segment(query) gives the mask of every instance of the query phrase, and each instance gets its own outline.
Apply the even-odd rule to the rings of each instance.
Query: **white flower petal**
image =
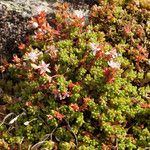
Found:
[[[25,56],[25,60],[32,60],[30,61],[35,62],[38,58],[38,57],[41,53],[36,50],[34,51],[29,52],[31,53],[26,53]]]
[[[47,64],[42,60],[41,64],[39,65],[40,69],[40,74],[42,74],[46,72],[50,72],[50,70],[48,68],[50,64]]]
[[[93,52],[93,55],[96,55],[97,51],[101,50],[100,49],[99,44],[97,43],[90,43],[90,47]]]
[[[116,49],[112,49],[111,51],[104,53],[107,55],[111,55],[113,57],[111,58],[115,58],[122,55],[118,53],[117,54]]]
[[[31,64],[31,66],[35,69],[39,69],[40,70],[40,74],[42,74],[46,72],[51,72],[48,67],[49,67],[50,64],[47,64],[42,60],[40,65],[37,66],[36,64]]]
[[[119,69],[121,64],[119,62],[115,62],[111,60],[111,61],[108,62],[108,65],[113,68]]]
[[[46,72],[50,72],[48,73],[52,72],[47,68],[46,67]]]

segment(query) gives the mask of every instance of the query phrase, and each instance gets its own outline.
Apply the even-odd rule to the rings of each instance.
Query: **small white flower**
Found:
[[[111,51],[104,53],[107,55],[111,55],[113,57],[111,58],[115,58],[119,56],[120,56],[120,54],[116,52],[116,49],[112,49]]]
[[[112,68],[114,68],[119,69],[121,64],[119,62],[115,62],[111,60],[111,61],[108,62],[108,65]]]
[[[93,52],[93,55],[96,55],[97,51],[101,50],[100,49],[99,44],[97,43],[90,43],[90,47]]]
[[[48,68],[50,64],[47,64],[42,60],[41,64],[37,66],[36,64],[31,64],[31,66],[35,69],[40,69],[40,74],[42,74],[46,72],[51,72]]]
[[[37,57],[41,54],[36,52],[37,51],[33,52],[34,51],[31,52],[26,54],[26,60],[28,60],[28,59],[32,61],[33,62],[34,62],[39,58]]]
[[[86,16],[87,16],[88,11],[86,11],[79,9],[81,10],[75,10],[73,11],[74,15],[78,17],[78,18],[82,18]]]

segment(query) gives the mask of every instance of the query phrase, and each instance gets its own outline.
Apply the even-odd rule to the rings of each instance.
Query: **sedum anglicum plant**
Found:
[[[19,45],[20,51],[20,56],[14,54],[11,62],[2,61],[3,67],[2,74],[6,74],[0,81],[1,90],[0,97],[2,101],[8,104],[7,112],[16,114],[15,122],[13,117],[10,115],[3,120],[0,127],[2,134],[3,144],[5,144],[5,149],[39,149],[80,150],[106,150],[117,149],[121,150],[128,149],[143,149],[150,146],[150,123],[149,119],[150,97],[150,87],[148,83],[150,82],[149,71],[149,33],[148,22],[150,18],[148,10],[137,6],[133,1],[120,6],[102,1],[99,6],[94,5],[88,13],[88,18],[86,12],[79,10],[71,14],[67,3],[60,4],[56,6],[55,17],[48,22],[44,10],[36,16],[32,18],[29,24],[34,29],[34,33],[30,35],[28,41]]]

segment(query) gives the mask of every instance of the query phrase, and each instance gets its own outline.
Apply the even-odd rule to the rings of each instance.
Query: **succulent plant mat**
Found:
[[[68,0],[60,1],[12,0],[7,1],[1,0],[0,3],[0,150],[143,150],[150,149],[150,48],[150,17],[149,0],[137,1],[139,0],[96,0],[72,1]]]

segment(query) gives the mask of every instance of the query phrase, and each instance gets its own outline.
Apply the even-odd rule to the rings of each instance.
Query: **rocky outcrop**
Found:
[[[17,49],[18,44],[24,41],[26,36],[28,33],[29,32],[27,28],[28,19],[33,16],[37,15],[40,11],[43,11],[47,12],[48,16],[48,18],[52,18],[52,14],[55,10],[55,2],[68,2],[71,4],[70,11],[71,9],[70,14],[72,11],[72,9],[85,9],[87,10],[89,5],[86,4],[84,0],[81,1],[67,0],[22,0],[1,0],[0,3],[0,34],[1,32],[0,41],[0,54],[3,54],[11,57],[14,52],[16,53],[18,48]]]
[[[0,55],[3,56],[5,55],[6,56],[9,58],[11,58],[12,54],[18,52],[18,48],[17,48],[19,43],[24,42],[25,38],[28,33],[29,32],[27,27],[28,21],[29,18],[33,16],[38,14],[38,12],[42,11],[46,11],[48,14],[53,12],[53,6],[54,1],[50,1],[49,3],[45,1],[41,0],[1,0],[0,3],[0,34],[1,32],[0,41]]]
[[[52,12],[53,11],[53,7],[52,6],[55,1],[54,0],[49,2],[41,0],[14,0],[1,0],[0,3],[0,9],[2,9],[2,5],[3,6],[7,7],[7,10],[12,11],[18,12],[19,13],[24,17],[30,17],[36,15],[37,15],[38,12],[43,10],[47,12],[48,13]]]

